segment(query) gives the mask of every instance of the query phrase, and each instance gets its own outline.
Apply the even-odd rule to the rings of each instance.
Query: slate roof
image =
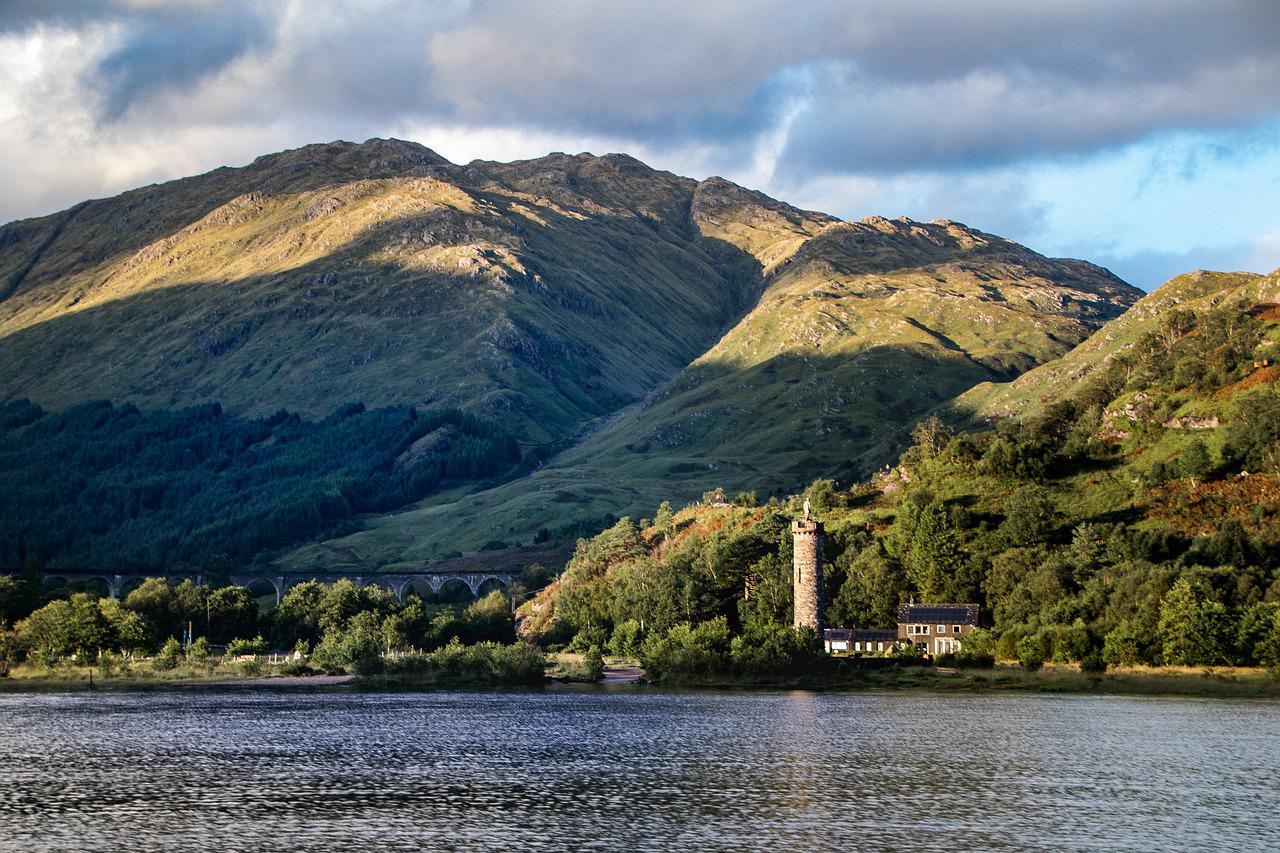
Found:
[[[898,609],[898,623],[963,624],[968,624],[976,626],[979,624],[979,604],[903,604]]]

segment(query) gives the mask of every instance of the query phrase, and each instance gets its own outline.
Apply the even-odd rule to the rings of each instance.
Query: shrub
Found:
[[[999,660],[1016,660],[1018,656],[1016,647],[1021,635],[1014,631],[1006,631],[999,638],[995,645],[994,656]]]
[[[241,675],[251,677],[260,676],[264,670],[264,663],[261,658],[253,657],[253,658],[239,662],[238,669]]]
[[[963,649],[954,656],[954,665],[961,668],[980,669],[989,669],[994,667],[995,663],[995,658],[994,654],[988,653],[976,653],[967,651]]]
[[[646,671],[655,678],[688,679],[704,678],[727,671],[730,641],[727,622],[723,616],[694,626],[683,622],[674,626],[665,634],[651,633],[641,645],[640,660]]]
[[[1100,674],[1106,671],[1107,665],[1102,650],[1095,648],[1085,654],[1080,660],[1080,668],[1082,672],[1090,674]]]
[[[229,642],[226,648],[226,655],[234,657],[244,655],[257,655],[265,653],[267,648],[266,643],[261,634],[252,639],[234,639]]]
[[[1140,650],[1137,635],[1132,625],[1127,622],[1110,631],[1105,637],[1101,654],[1104,663],[1112,667],[1123,666],[1132,666],[1140,660]]]
[[[741,635],[731,640],[730,655],[733,668],[738,674],[757,679],[779,679],[817,672],[827,660],[815,633],[810,629],[797,629],[779,624],[768,624],[761,626],[751,626]]]
[[[1040,637],[1038,635],[1025,637],[1017,642],[1015,648],[1017,658],[1024,669],[1028,671],[1036,671],[1043,667],[1045,656],[1045,651],[1043,643]]]
[[[207,638],[202,636],[198,638],[187,648],[186,655],[188,661],[194,664],[201,664],[209,661],[212,654],[212,648]]]
[[[643,633],[639,622],[634,619],[629,619],[616,625],[608,647],[611,654],[621,657],[634,657],[638,655]]]
[[[118,674],[123,673],[127,674],[128,670],[127,664],[119,654],[108,651],[103,651],[99,653],[97,663],[103,677],[106,678],[111,678]]]
[[[603,627],[594,626],[581,629],[573,638],[568,646],[569,650],[584,654],[592,647],[603,647],[609,643],[609,635]]]
[[[326,630],[312,657],[313,663],[327,673],[340,673],[352,669],[361,674],[379,672],[383,663],[381,655],[382,639],[376,614],[364,610],[352,617],[345,629],[335,625]]]
[[[1256,653],[1260,663],[1274,672],[1280,671],[1280,609],[1274,615],[1271,629],[1258,644]]]
[[[176,638],[170,637],[165,642],[151,662],[152,667],[157,671],[166,671],[173,670],[177,666],[182,653],[181,645]]]
[[[976,628],[964,635],[961,640],[961,656],[989,657],[994,658],[996,652],[997,642],[996,638],[990,630],[981,628]]]
[[[1236,631],[1225,605],[1206,596],[1204,592],[1184,577],[1177,581],[1162,600],[1158,628],[1163,646],[1164,663],[1171,665],[1216,665],[1227,661],[1230,638]]]
[[[923,662],[926,656],[926,652],[924,648],[915,645],[911,643],[906,643],[908,644],[896,646],[891,656],[895,659],[905,662],[913,662],[918,663]]]
[[[1180,475],[1185,478],[1201,478],[1214,468],[1214,463],[1204,442],[1199,439],[1195,439],[1184,448],[1178,458],[1178,470]]]
[[[468,646],[461,644],[456,638],[447,645],[433,652],[400,657],[386,662],[386,674],[392,677],[408,676],[417,683],[438,684],[536,685],[543,683],[546,664],[545,656],[536,648],[522,643],[504,644],[483,642]]]
[[[604,660],[599,646],[592,645],[584,655],[583,663],[585,671],[585,679],[591,682],[597,682],[602,678],[604,671]]]
[[[308,665],[305,659],[287,660],[282,666],[280,670],[283,675],[290,676],[302,676],[314,674],[315,671]]]
[[[8,676],[11,665],[20,650],[20,642],[16,631],[10,629],[4,620],[0,618],[0,677]]]
[[[1087,629],[1082,621],[1078,620],[1072,626],[1060,626],[1052,631],[1051,659],[1056,663],[1065,663],[1082,660],[1089,651],[1091,646],[1089,634]]]

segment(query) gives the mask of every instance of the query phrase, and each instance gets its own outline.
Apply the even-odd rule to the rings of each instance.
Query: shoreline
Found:
[[[868,669],[826,678],[782,679],[767,683],[747,683],[729,678],[656,682],[650,686],[695,690],[812,690],[816,692],[907,691],[919,690],[976,694],[1106,695],[1199,698],[1239,698],[1280,699],[1280,678],[1263,668],[1220,667],[1212,669],[1131,667],[1099,674],[1082,673],[1075,665],[1049,665],[1032,673],[1015,664],[1000,664],[990,669],[938,669],[930,667],[905,667],[894,669]]]
[[[332,675],[235,677],[202,677],[155,679],[120,677],[105,678],[95,676],[91,687],[87,677],[63,678],[36,676],[0,678],[0,694],[71,692],[84,693],[166,692],[196,689],[219,689],[238,690],[249,689],[324,690],[348,686],[359,677],[357,675]]]
[[[992,669],[938,669],[926,667],[857,670],[828,677],[817,676],[759,681],[722,676],[698,679],[646,680],[638,667],[606,667],[605,677],[595,683],[569,682],[549,676],[540,689],[605,690],[693,692],[748,692],[778,690],[800,690],[835,693],[870,691],[943,691],[974,694],[1002,693],[1280,699],[1280,677],[1260,668],[1128,668],[1095,675],[1083,673],[1072,665],[1051,665],[1032,673],[1015,665],[1001,664]],[[87,677],[12,676],[0,678],[0,694],[42,693],[133,692],[284,690],[364,692],[407,691],[539,689],[539,685],[468,684],[459,682],[434,684],[388,683],[380,676],[345,675],[199,677],[156,679],[121,676],[110,678],[95,677],[91,689]]]

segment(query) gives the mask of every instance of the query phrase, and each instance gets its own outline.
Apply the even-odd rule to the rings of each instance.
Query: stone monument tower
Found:
[[[804,519],[793,520],[791,528],[793,536],[793,584],[794,614],[793,627],[809,626],[813,628],[821,638],[824,626],[824,613],[822,567],[823,524],[810,518],[807,500]]]

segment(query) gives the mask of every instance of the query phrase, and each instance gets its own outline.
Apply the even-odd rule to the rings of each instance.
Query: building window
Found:
[[[954,633],[960,633],[961,631],[961,626],[956,624],[953,628]]]
[[[946,625],[937,625],[937,633],[942,634],[946,632]]]
[[[884,646],[883,642],[879,642],[878,644],[877,642],[877,651],[882,651],[884,650]]]

